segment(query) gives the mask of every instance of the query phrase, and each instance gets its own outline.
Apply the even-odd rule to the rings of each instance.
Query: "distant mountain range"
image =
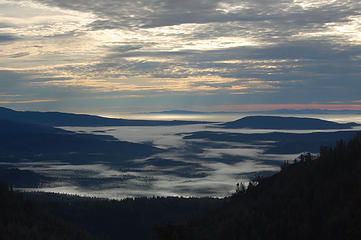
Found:
[[[203,112],[197,111],[179,110],[167,110],[169,111],[152,112],[144,113],[147,114],[156,114],[173,115],[198,115],[215,114],[238,114],[238,112],[224,112],[226,111],[218,112]]]
[[[5,119],[20,122],[37,124],[51,126],[73,126],[86,127],[109,126],[171,126],[184,125],[197,124],[212,123],[205,121],[194,121],[174,120],[170,121],[162,120],[134,120],[118,118],[110,118],[97,116],[93,115],[56,112],[19,111],[16,111],[8,108],[0,107],[0,119]],[[341,110],[343,111],[325,110],[316,109],[294,110],[283,109],[271,111],[241,113],[233,112],[203,112],[180,110],[174,110],[159,112],[151,112],[147,114],[181,115],[196,115],[219,114],[262,114],[260,113],[269,114],[361,114],[361,111]],[[343,125],[338,124],[338,126],[333,124],[332,127],[327,127],[324,129],[333,129],[350,128]],[[320,128],[315,125],[315,127],[310,129],[323,129],[325,128]],[[310,124],[317,124],[315,121],[314,122],[310,122]],[[294,129],[305,129],[303,128],[291,128]],[[256,125],[251,128],[258,128]],[[288,129],[286,128],[275,128],[278,129]],[[226,127],[230,127],[233,123]],[[268,121],[271,119],[264,119]],[[325,125],[325,121],[324,123],[321,125]]]
[[[56,112],[46,112],[24,111],[16,111],[11,109],[0,107],[0,119],[5,119],[14,121],[52,126],[81,126],[85,127],[106,126],[170,126],[181,125],[196,124],[207,123],[203,121],[182,121],[176,120],[172,121],[150,120],[134,120],[115,118],[109,118],[91,115],[83,114],[79,114]]]
[[[356,123],[340,123],[312,118],[287,117],[271,116],[249,116],[238,120],[218,125],[224,128],[238,128],[261,129],[272,129],[295,130],[309,130],[332,129],[350,129],[353,127],[360,125]]]
[[[257,111],[252,113],[269,114],[311,114],[309,115],[316,114],[333,114],[337,115],[350,114],[361,114],[361,111],[357,110],[337,110],[317,109],[297,109],[299,110],[291,109],[277,109],[279,110],[261,111]]]
[[[293,109],[276,109],[278,110],[258,111],[250,111],[232,112],[228,111],[206,112],[199,111],[177,110],[172,110],[156,112],[150,112],[146,114],[154,114],[185,115],[193,115],[214,114],[311,114],[309,115],[316,114],[361,114],[361,111],[355,110],[337,110],[315,109],[301,109],[297,110]]]
[[[244,133],[203,131],[199,132],[194,132],[184,137],[186,139],[204,140],[218,142],[230,142],[264,146],[264,154],[297,154],[303,152],[310,152],[315,153],[319,152],[320,146],[331,146],[339,140],[349,141],[360,131],[347,131],[325,132],[299,133],[276,132],[264,133],[258,133],[248,134]]]

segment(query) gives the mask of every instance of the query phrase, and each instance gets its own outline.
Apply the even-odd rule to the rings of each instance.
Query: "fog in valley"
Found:
[[[115,160],[111,162],[103,161],[100,157],[97,163],[76,164],[49,160],[45,162],[34,162],[12,163],[13,166],[23,170],[31,170],[46,176],[50,176],[57,180],[35,189],[25,189],[31,190],[64,193],[115,199],[121,199],[129,197],[152,196],[172,196],[199,197],[203,196],[222,197],[229,195],[235,191],[236,183],[242,182],[247,184],[249,180],[259,175],[269,175],[279,170],[282,163],[287,160],[292,161],[303,152],[282,153],[278,154],[267,151],[275,141],[260,141],[251,143],[222,140],[189,138],[193,133],[205,131],[209,132],[238,133],[245,133],[249,134],[278,132],[291,133],[332,132],[336,130],[300,130],[226,129],[217,127],[217,123],[201,124],[174,126],[156,126],[144,127],[140,126],[108,127],[63,127],[63,129],[81,133],[86,133],[113,136],[121,141],[149,144],[162,150],[146,158],[132,159],[128,161]],[[234,120],[244,116],[230,114],[200,115],[188,115],[183,117],[178,115],[160,116],[151,114],[147,116],[141,115],[142,119],[164,119],[171,120],[175,118],[183,120],[207,120],[220,122]],[[311,116],[322,119],[343,122],[354,122],[361,123],[361,119],[357,116],[343,115],[324,115],[322,116]],[[137,115],[131,115],[126,118],[135,119]],[[360,126],[346,131],[361,129]]]

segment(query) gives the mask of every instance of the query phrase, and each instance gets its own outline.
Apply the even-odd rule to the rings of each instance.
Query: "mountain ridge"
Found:
[[[40,125],[36,124],[12,121],[4,119],[0,119],[0,161],[10,162],[35,160],[39,161],[46,160],[58,160],[68,162],[79,163],[99,161],[116,161],[134,159],[134,158],[148,156],[161,150],[148,144],[134,143],[119,140],[112,136],[106,135],[100,135],[77,133],[56,128],[49,126]]]
[[[361,110],[346,110],[348,109],[340,110],[317,109],[288,109],[284,108],[286,109],[267,110],[247,111],[209,111],[211,112],[205,111],[182,110],[173,109],[175,110],[168,110],[156,112],[147,112],[144,114],[178,114],[191,115],[222,114],[308,114],[312,115],[323,114],[329,115],[330,114],[338,114],[342,115],[347,114],[361,114]]]
[[[184,125],[197,124],[210,123],[203,121],[187,121],[175,120],[171,121],[159,120],[134,120],[118,118],[109,118],[86,114],[65,113],[61,112],[48,112],[26,111],[16,111],[8,108],[0,107],[0,118],[14,121],[38,124],[52,126],[71,126],[86,127],[109,126],[169,126]]]
[[[269,116],[249,116],[233,121],[224,123],[217,126],[227,128],[238,128],[261,129],[272,129],[295,130],[303,130],[340,129],[350,129],[357,126],[361,125],[353,122],[347,123],[339,123],[315,118],[295,117]]]

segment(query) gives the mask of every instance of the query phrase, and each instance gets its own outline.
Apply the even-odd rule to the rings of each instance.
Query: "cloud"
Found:
[[[15,26],[9,23],[1,22],[0,23],[0,29],[4,28],[8,28],[13,27]]]
[[[0,89],[1,87],[2,91],[6,91],[8,90],[16,87],[22,79],[23,79],[21,74],[12,71],[6,70],[0,70]]]
[[[30,55],[30,53],[28,52],[21,52],[17,53],[9,55],[10,58],[18,58]]]
[[[73,10],[88,12],[92,12],[102,18],[96,25],[101,26],[102,24],[105,28],[124,27],[155,27],[177,25],[187,23],[194,23],[229,22],[233,21],[246,22],[262,22],[266,20],[290,25],[304,25],[310,23],[321,23],[342,19],[350,15],[357,13],[358,7],[358,1],[335,1],[331,3],[324,1],[315,2],[303,1],[280,1],[276,0],[264,1],[260,0],[240,1],[227,0],[223,1],[217,0],[208,0],[196,1],[186,0],[181,2],[174,0],[150,0],[134,1],[126,0],[122,1],[110,0],[106,0],[101,2],[93,0],[65,0],[61,1],[55,0],[38,0],[38,2]]]
[[[57,93],[60,97],[74,95],[73,99],[88,98],[92,94],[95,99],[117,104],[127,96],[142,96],[157,103],[182,101],[191,105],[205,102],[221,104],[247,103],[251,104],[272,103],[277,104],[285,102],[302,104],[317,102],[322,104],[334,101],[348,102],[359,98],[361,53],[361,10],[358,0],[349,1],[269,0],[206,0],[196,1],[156,0],[124,1],[110,0],[99,1],[91,0],[38,0],[34,1],[1,1],[0,34],[2,70],[12,71],[12,75],[0,73],[2,91],[12,94],[23,94],[28,87],[28,95],[42,96],[46,99],[50,99],[48,91]]]
[[[8,43],[18,40],[18,38],[12,35],[4,34],[0,34],[0,44]]]

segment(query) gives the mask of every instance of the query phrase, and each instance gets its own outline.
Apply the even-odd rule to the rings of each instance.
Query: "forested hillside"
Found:
[[[0,240],[10,240],[17,239],[21,240],[54,239],[83,239],[110,239],[137,239],[142,240],[155,238],[154,227],[156,225],[166,224],[171,221],[184,221],[190,216],[210,208],[214,208],[220,205],[222,201],[220,199],[204,198],[194,198],[162,197],[127,199],[121,201],[104,199],[82,197],[69,195],[49,193],[21,193],[12,191],[6,184],[0,184]]]
[[[74,225],[59,218],[52,215],[37,202],[25,199],[23,195],[15,192],[8,188],[7,184],[0,183],[0,240],[24,240],[31,239],[38,240],[36,239],[58,240],[65,239],[69,240],[82,239],[86,240],[89,239],[97,239]]]
[[[294,239],[361,239],[361,133],[347,143],[339,141],[334,148],[322,147],[319,158],[314,160],[308,155],[302,157],[301,161],[292,164],[285,162],[280,173],[266,178],[257,178],[246,188],[241,184],[236,194],[226,200],[221,208],[209,211],[195,217],[183,224],[170,224],[158,227],[158,239],[265,239],[269,240]]]

